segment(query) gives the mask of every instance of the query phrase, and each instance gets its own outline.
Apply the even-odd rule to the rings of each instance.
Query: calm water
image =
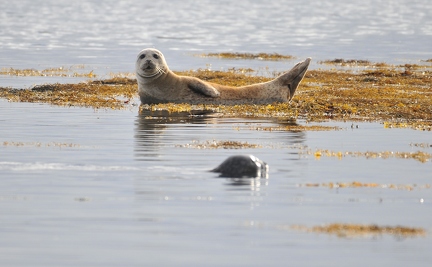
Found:
[[[418,62],[432,57],[430,42],[432,34],[432,2],[427,0],[408,0],[386,1],[365,0],[345,1],[330,0],[318,1],[256,1],[213,1],[209,0],[195,1],[132,1],[128,0],[86,1],[70,1],[66,0],[46,1],[35,0],[13,1],[5,0],[2,5],[0,35],[0,67],[30,67],[39,68],[84,64],[101,73],[124,71],[130,72],[134,70],[133,63],[138,52],[145,47],[155,47],[163,51],[172,69],[179,70],[205,67],[209,63],[215,68],[252,64],[284,69],[293,62],[285,63],[223,61],[194,57],[190,55],[211,52],[274,52],[293,55],[299,58],[312,57],[317,60],[340,58],[353,59],[364,59],[394,63]]]
[[[116,111],[55,107],[43,104],[13,103],[0,100],[0,266],[7,266],[336,266],[429,266],[432,261],[432,231],[431,190],[419,187],[431,183],[431,162],[421,163],[412,159],[320,158],[304,154],[305,148],[341,151],[373,151],[432,152],[432,148],[413,147],[413,143],[432,143],[430,133],[405,129],[385,129],[380,123],[360,123],[358,128],[351,129],[351,122],[330,122],[326,124],[342,127],[340,131],[314,132],[256,131],[256,127],[276,126],[291,123],[270,119],[218,118],[214,113],[196,117],[174,116],[158,113],[139,115],[136,105],[125,111]],[[417,62],[431,57],[432,5],[430,1],[319,1],[308,2],[276,1],[265,3],[258,1],[140,1],[4,1],[0,18],[0,67],[37,68],[84,65],[104,78],[111,72],[133,72],[136,53],[144,47],[155,47],[163,51],[172,69],[181,70],[209,67],[216,69],[234,67],[268,67],[272,70],[289,69],[295,62],[226,61],[192,56],[196,53],[230,51],[243,52],[275,52],[316,59],[352,58],[395,63]],[[400,239],[390,236],[355,238],[342,238],[292,230],[291,225],[317,226],[328,223],[349,223],[420,227],[429,231],[426,237]],[[270,164],[269,178],[238,181],[222,178],[209,171],[230,155],[253,154]],[[298,187],[299,183],[354,182],[387,184],[418,185],[413,191],[378,188],[330,189],[323,187]],[[41,83],[79,81],[74,78],[29,78],[0,76],[0,86],[26,87]],[[240,141],[260,145],[257,149],[200,149],[184,147],[195,142],[213,141]]]

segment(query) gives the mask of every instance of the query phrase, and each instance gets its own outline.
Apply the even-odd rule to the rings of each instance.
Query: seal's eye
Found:
[[[146,58],[144,57],[147,55],[143,54],[139,56],[139,60],[140,59]]]
[[[153,54],[153,56],[155,59],[159,59],[159,55],[155,54]]]

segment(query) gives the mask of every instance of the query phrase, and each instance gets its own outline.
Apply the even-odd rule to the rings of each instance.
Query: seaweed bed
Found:
[[[273,61],[286,60],[290,60],[295,58],[294,56],[288,55],[283,55],[276,53],[241,53],[235,52],[237,53],[227,52],[223,52],[219,53],[214,53],[202,54],[198,56],[207,57],[215,57],[225,59],[249,59],[268,60]]]
[[[351,224],[333,223],[327,225],[310,227],[299,225],[290,226],[289,228],[299,230],[310,232],[321,233],[332,235],[336,235],[338,237],[347,237],[376,236],[386,234],[394,236],[398,238],[403,238],[421,236],[425,236],[426,232],[423,228],[415,228],[399,226],[380,226],[373,224],[369,225],[357,224]],[[278,227],[283,229],[287,227]]]
[[[170,112],[190,112],[194,110],[210,110],[226,117],[274,117],[296,119],[300,118],[309,121],[342,120],[359,121],[376,121],[384,123],[385,127],[410,127],[415,129],[431,131],[432,127],[432,73],[430,63],[426,60],[424,65],[408,64],[395,66],[383,63],[373,64],[367,61],[338,59],[331,61],[326,61],[321,64],[332,64],[336,66],[343,64],[355,64],[359,69],[339,70],[335,68],[328,70],[312,70],[308,71],[293,100],[289,103],[276,103],[269,105],[237,105],[233,106],[215,105],[168,104],[148,105],[141,106],[139,110],[166,110]],[[42,102],[56,105],[119,109],[128,108],[137,96],[137,87],[136,80],[119,76],[113,78],[72,84],[50,84],[38,85],[29,89],[14,89],[0,87],[0,97],[13,101],[24,102]],[[175,72],[180,75],[194,76],[204,80],[227,85],[238,86],[267,81],[272,78],[252,75],[252,72],[239,69],[232,69],[225,71],[215,71],[204,69],[193,71]],[[19,75],[30,71],[25,69],[21,71],[14,69],[13,72],[2,71],[1,75]],[[47,71],[39,71],[43,74]]]
[[[423,185],[411,184],[395,185],[397,184],[388,184],[368,183],[364,183],[356,181],[352,181],[354,182],[344,183],[340,183],[336,182],[336,183],[331,182],[327,183],[312,183],[300,184],[297,186],[302,187],[323,187],[331,189],[348,188],[382,188],[389,189],[404,190],[411,191],[415,189],[429,189],[431,186],[428,184]]]
[[[424,60],[423,65],[409,64],[395,66],[384,63],[373,63],[363,60],[352,60],[336,59],[317,63],[339,67],[351,67],[351,69],[309,70],[291,103],[276,103],[269,105],[237,105],[233,106],[217,105],[165,104],[139,106],[141,111],[153,111],[186,112],[193,116],[194,111],[208,110],[224,117],[269,117],[293,120],[320,121],[336,120],[343,121],[375,121],[383,123],[384,127],[409,128],[432,131],[432,60]],[[50,84],[38,85],[28,89],[16,89],[0,87],[0,97],[17,102],[41,102],[55,105],[113,109],[128,109],[134,104],[138,96],[136,80],[117,75],[110,79],[90,81],[74,84]],[[402,238],[407,237],[424,236],[426,232],[423,228],[395,227],[387,226],[347,224],[334,223],[329,225],[308,227],[299,225],[288,228],[310,232],[323,233],[344,237],[387,234]],[[230,69],[226,71],[215,71],[204,69],[176,72],[177,74],[197,77],[204,80],[227,85],[238,86],[268,81],[269,77],[259,76],[251,69]],[[300,148],[300,154],[312,155],[317,159],[324,157],[334,157],[340,159],[344,157],[391,158],[410,158],[423,162],[431,160],[431,154],[420,152],[411,153],[395,152],[344,152],[318,149],[314,151]],[[301,187],[348,188],[384,188],[404,190],[429,189],[431,185],[402,185],[353,182],[349,183],[311,183],[297,185]],[[25,76],[69,76],[95,78],[94,72],[67,74],[72,70],[61,68],[54,68],[40,71],[29,69],[20,70],[14,69],[1,69],[0,75]],[[226,148],[230,149],[247,148],[261,148],[262,144],[254,144],[241,142],[212,140],[204,142],[193,141],[192,143],[178,146],[184,148],[207,149]],[[271,131],[338,130],[338,127],[307,125],[289,125],[274,127],[253,127],[252,130]],[[235,54],[209,54],[203,56],[216,56],[222,58],[241,58],[267,60],[278,60],[291,58],[276,58],[281,55]],[[4,142],[0,146],[27,146],[74,147],[79,145],[72,144],[52,143],[45,144],[36,143]],[[416,147],[431,147],[431,144],[411,144]],[[283,230],[289,226],[280,226]]]
[[[83,72],[86,66],[82,65],[76,65],[68,68],[64,67],[52,68],[45,69],[41,71],[34,69],[25,69],[3,68],[0,71],[0,75],[21,76],[30,76],[53,77],[78,77],[93,78],[97,76],[93,71],[87,72]]]

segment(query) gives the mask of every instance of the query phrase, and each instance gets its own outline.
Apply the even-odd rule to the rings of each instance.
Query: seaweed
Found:
[[[126,106],[132,98],[136,97],[137,88],[137,84],[124,84],[120,83],[116,84],[105,84],[97,82],[92,82],[88,83],[68,84],[50,84],[38,85],[29,89],[22,89],[0,88],[0,97],[16,102],[39,102],[62,106],[76,106],[98,108],[102,108],[121,109],[126,107]]]
[[[35,69],[25,69],[3,68],[0,71],[0,75],[19,76],[31,76],[52,77],[80,77],[93,78],[97,76],[92,70],[88,72],[83,72],[85,73],[74,71],[74,69],[84,69],[84,66],[74,66],[69,68],[63,67],[51,68],[45,69],[40,71]]]
[[[263,117],[301,119],[309,121],[345,120],[354,121],[377,121],[383,123],[388,128],[403,125],[414,129],[432,131],[432,74],[431,67],[409,64],[397,66],[382,64],[378,67],[374,67],[355,72],[348,70],[310,70],[305,76],[291,103],[275,103],[267,105],[211,105],[169,104],[145,105],[140,107],[141,110],[166,110],[170,112],[186,112],[194,110],[208,110],[216,112],[221,116],[230,117]],[[29,89],[22,89],[0,88],[0,97],[13,101],[32,102],[43,102],[57,105],[120,109],[130,107],[131,100],[138,98],[136,80],[119,76],[110,79],[86,82],[75,84],[50,84],[37,86]],[[273,78],[254,75],[252,70],[230,69],[226,71],[214,71],[206,69],[195,70],[175,72],[179,75],[193,76],[206,81],[233,86],[240,86],[268,81]],[[273,76],[279,75],[275,72]]]
[[[369,151],[365,152],[353,151],[346,151],[346,152],[326,150],[327,149],[318,149],[314,151],[310,150],[303,151],[299,153],[303,154],[312,155],[317,159],[324,157],[335,157],[341,159],[348,156],[353,157],[363,157],[367,159],[379,158],[384,159],[394,158],[413,159],[423,163],[430,161],[432,159],[432,155],[428,153],[420,151],[412,152],[385,151],[379,152]]]
[[[367,60],[361,60],[351,59],[347,60],[339,58],[340,59],[328,60],[320,61],[317,63],[322,64],[332,65],[347,66],[355,65],[364,66],[379,66],[383,67],[388,65],[384,63],[376,63],[374,64]]]
[[[188,144],[182,145],[177,145],[177,147],[185,148],[206,149],[234,149],[255,148],[262,148],[262,146],[258,144],[252,144],[247,142],[231,141],[227,140],[223,141],[216,141],[216,140],[201,142],[195,140]]]
[[[248,53],[228,52],[223,52],[219,53],[215,53],[201,54],[198,56],[207,57],[215,57],[225,59],[245,59],[256,60],[254,59],[261,60],[269,60],[273,61],[284,60],[288,60],[295,59],[295,57],[291,55],[283,55],[276,53]]]
[[[330,235],[334,235],[338,237],[350,237],[373,236],[379,236],[385,234],[394,236],[398,238],[402,238],[424,236],[426,235],[426,230],[422,228],[399,226],[380,226],[376,224],[358,224],[336,223],[332,223],[326,225],[309,227],[300,225],[294,225],[290,227],[293,229],[300,230],[309,232],[329,234]]]
[[[325,187],[330,189],[339,188],[382,188],[402,190],[413,191],[415,188],[420,189],[429,189],[432,187],[428,184],[424,185],[409,184],[403,185],[390,184],[368,183],[364,183],[356,181],[352,182],[346,183],[342,182],[342,183],[337,182],[333,183],[334,182],[324,183],[309,183],[297,185],[300,187]]]

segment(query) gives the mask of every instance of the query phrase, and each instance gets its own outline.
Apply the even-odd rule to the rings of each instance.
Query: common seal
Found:
[[[220,177],[240,178],[244,177],[257,178],[267,178],[268,174],[269,166],[263,161],[252,155],[236,155],[228,158],[217,167],[210,171],[220,173]]]
[[[267,104],[275,102],[287,102],[291,100],[299,84],[303,78],[311,61],[311,57],[301,62],[296,64],[291,70],[268,82],[239,87],[231,87],[203,81],[197,78],[177,75],[170,70],[162,53],[156,49],[148,48],[143,50],[138,54],[136,64],[136,74],[140,99],[143,104],[172,103],[211,104]]]

